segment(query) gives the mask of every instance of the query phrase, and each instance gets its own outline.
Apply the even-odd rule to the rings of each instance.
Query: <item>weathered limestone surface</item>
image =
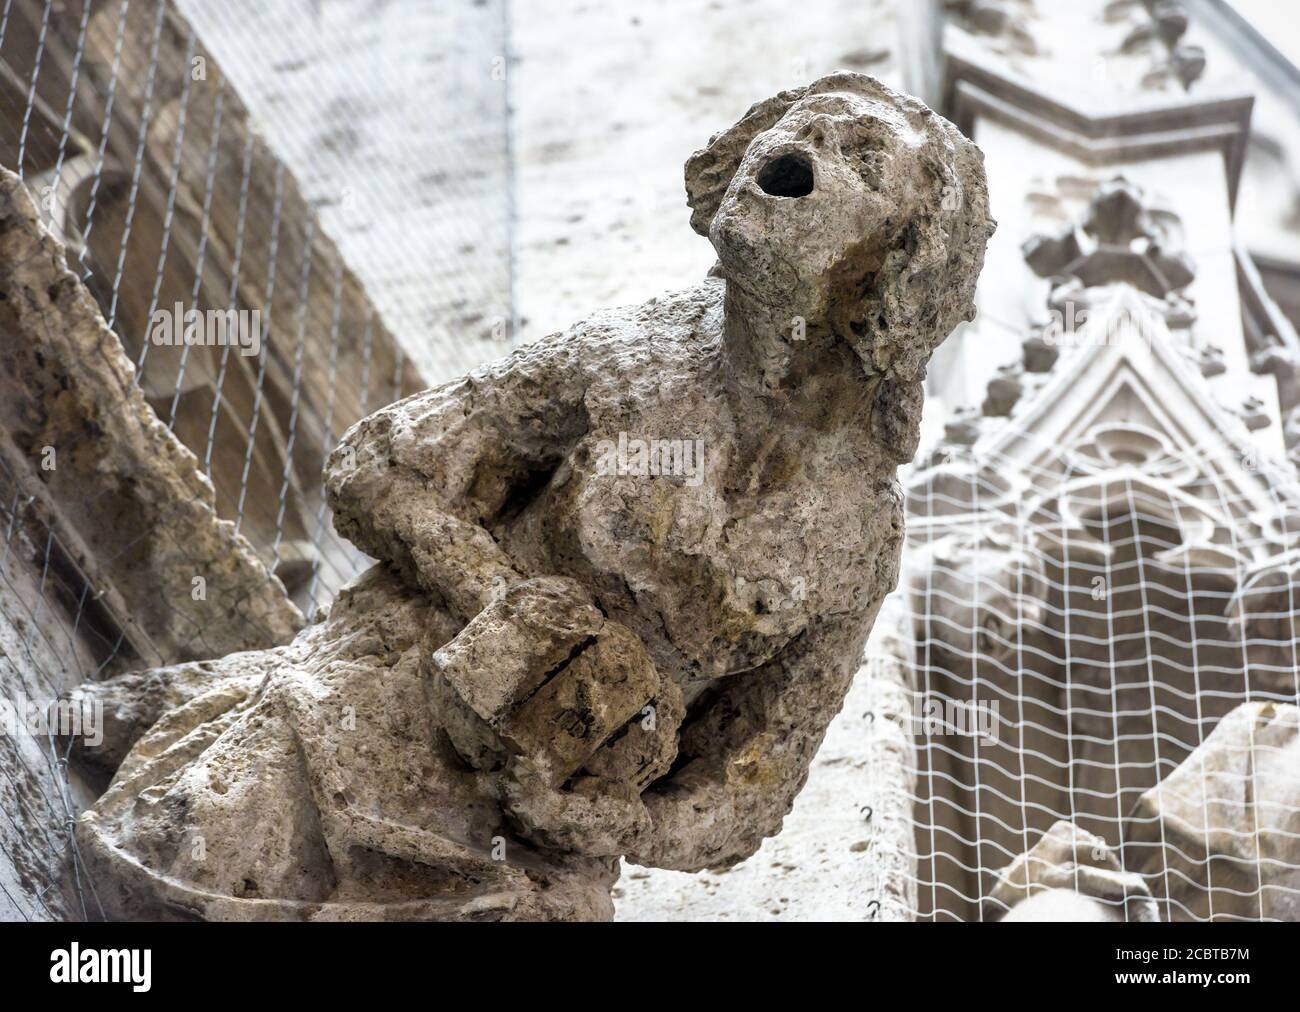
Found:
[[[201,461],[214,489],[217,514],[232,521],[304,611],[311,611],[370,563],[328,529],[320,483],[324,459],[346,427],[376,407],[426,387],[332,239],[341,187],[324,194],[285,145],[279,119],[261,120],[265,102],[247,108],[241,93],[246,77],[221,67],[228,54],[240,65],[294,63],[283,50],[285,35],[247,18],[282,52],[275,58],[256,48],[220,46],[220,58],[207,48],[213,21],[241,16],[231,5],[211,5],[192,25],[174,0],[155,3],[15,5],[0,37],[0,57],[13,79],[0,85],[0,163],[22,175],[52,236],[59,239],[136,370],[135,381],[151,408]],[[245,336],[258,335],[256,349],[211,343],[216,314],[237,313]],[[167,322],[178,323],[191,311],[210,322],[189,332],[197,341],[166,341]],[[321,119],[292,109],[315,132],[317,152],[340,146]],[[431,259],[389,238],[388,246],[410,264]],[[225,648],[210,642],[185,656],[208,657]],[[335,64],[339,76],[352,81],[371,78]],[[157,665],[178,659],[164,650],[146,661]],[[370,23],[363,10],[336,14]],[[353,162],[353,172],[369,174],[364,162]],[[312,46],[305,33],[296,34],[296,44]],[[275,12],[292,23],[294,10]]]
[[[29,699],[37,708],[67,689],[72,680],[57,681],[59,673],[78,670],[77,642],[70,642],[40,606],[41,568],[30,561],[33,550],[44,550],[19,533],[0,554],[0,586],[6,590],[0,602],[0,725],[6,733],[0,734],[0,819],[0,920],[66,920],[95,914],[93,897],[86,896],[84,907],[79,901],[75,871],[65,876],[72,815],[94,797],[81,789],[75,775],[69,784],[48,736],[27,732],[22,704]]]
[[[209,656],[291,640],[302,617],[232,525],[216,517],[212,487],[199,471],[197,461],[157,418],[134,383],[132,367],[86,289],[67,268],[64,249],[45,229],[22,182],[0,168],[0,499],[4,514],[0,552],[0,811],[0,919],[58,919],[99,915],[95,897],[69,843],[73,815],[94,798],[88,783],[66,769],[52,739],[27,720],[86,673]]]
[[[1136,870],[1145,875],[1170,921],[1267,920],[1295,921],[1300,915],[1300,744],[1300,707],[1277,702],[1248,702],[1234,709],[1170,775],[1143,795],[1124,828],[1126,840],[1138,856]]]
[[[946,121],[863,75],[840,73],[758,104],[686,165],[693,226],[713,242],[720,266],[698,287],[593,317],[455,382],[394,404],[353,426],[329,460],[326,483],[339,532],[382,561],[291,646],[214,661],[206,680],[176,667],[84,688],[114,712],[101,762],[127,752],[110,790],[80,825],[79,837],[113,915],[284,917],[590,918],[608,916],[617,859],[687,870],[734,864],[779,829],[853,677],[878,606],[897,580],[903,500],[893,473],[915,451],[925,364],[934,347],[973,310],[971,299],[992,225],[979,152]],[[168,709],[157,718],[138,699],[149,683],[166,682]]]
[[[1299,776],[1300,712],[1293,704],[1248,701],[1231,711],[1181,764],[1141,798],[1125,822],[1123,835],[1128,871],[1121,867],[1118,848],[1067,821],[1059,821],[999,875],[986,904],[987,915],[1007,921],[1115,921],[1296,920]]]
[[[115,614],[130,617],[125,637],[139,656],[156,660],[184,660],[275,644],[293,637],[303,618],[231,524],[216,517],[213,489],[194,457],[154,414],[134,380],[134,370],[91,296],[67,267],[64,248],[43,228],[27,191],[16,175],[0,168],[0,331],[6,336],[0,350],[0,450],[5,471],[73,556],[69,563],[88,575]]]
[[[1063,820],[1054,824],[1033,846],[998,874],[997,882],[987,901],[990,914],[1007,922],[1070,921],[1095,922],[1155,922],[1160,920],[1150,889],[1140,874],[1124,871],[1116,851],[1101,838]]]

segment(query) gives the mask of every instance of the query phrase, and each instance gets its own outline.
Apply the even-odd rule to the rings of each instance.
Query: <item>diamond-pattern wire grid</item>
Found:
[[[0,18],[0,164],[19,175],[137,369],[135,378],[156,413],[192,452],[216,489],[218,514],[235,523],[309,616],[369,562],[333,531],[320,478],[325,456],[351,422],[398,398],[508,351],[511,312],[506,102],[503,80],[491,70],[507,53],[505,5],[498,1],[438,15],[432,5],[311,4],[210,3],[205,0],[4,0]],[[3,463],[0,479],[0,686],[7,696],[43,702],[86,679],[175,659],[131,656],[95,582],[69,561],[77,556],[31,509],[20,479]],[[5,735],[0,746],[13,751],[0,826],[0,862],[46,880],[25,895],[0,875],[0,915],[35,919],[98,916],[95,892],[76,858],[71,822],[92,793],[68,771],[67,756],[51,737]],[[242,313],[260,353],[241,346],[170,345],[155,339],[157,321],[192,310]],[[375,78],[342,63],[355,33],[369,33],[368,60],[396,75],[377,96]],[[335,134],[315,130],[310,107],[326,84]],[[150,546],[138,542],[98,564],[110,572]],[[411,117],[430,119],[437,129],[411,130]],[[337,131],[348,122],[366,126],[365,135]],[[62,877],[58,863],[71,858],[72,874]]]
[[[1204,848],[1167,838],[1164,821],[1133,812],[1139,797],[1177,769],[1231,710],[1248,700],[1300,705],[1300,589],[1292,546],[1300,532],[1300,492],[1286,465],[1247,463],[1246,480],[1259,480],[1276,507],[1269,519],[1221,473],[1222,447],[1192,449],[1154,463],[1158,472],[1182,471],[1181,485],[1152,479],[1140,465],[1080,470],[1077,454],[1044,445],[1032,471],[993,452],[958,454],[953,483],[917,477],[909,495],[907,556],[913,632],[911,675],[916,766],[913,806],[917,860],[917,915],[920,919],[981,920],[1000,918],[1008,906],[990,897],[998,875],[1061,819],[1105,840],[1125,871],[1143,874],[1165,919],[1273,919],[1295,904],[1300,871],[1299,769],[1263,783],[1229,773],[1213,779],[1199,769]],[[1284,575],[1280,583],[1251,579],[1272,565]],[[1239,821],[1225,817],[1242,798],[1248,814]],[[1123,898],[1101,900],[1130,915]],[[1233,621],[1243,611],[1254,616],[1252,624]]]

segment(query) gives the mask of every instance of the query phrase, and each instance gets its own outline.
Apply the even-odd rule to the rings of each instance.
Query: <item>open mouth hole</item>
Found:
[[[765,193],[779,197],[802,197],[812,192],[814,187],[814,179],[811,167],[803,158],[793,154],[784,154],[770,161],[760,170],[756,182]]]

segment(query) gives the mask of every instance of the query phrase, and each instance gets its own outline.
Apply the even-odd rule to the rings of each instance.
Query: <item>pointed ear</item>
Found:
[[[685,166],[685,180],[689,206],[692,210],[690,222],[692,228],[701,235],[708,237],[711,222],[744,155],[754,137],[776,124],[792,106],[808,92],[808,87],[783,91],[773,97],[753,105],[735,125],[714,135],[707,146],[691,155]]]

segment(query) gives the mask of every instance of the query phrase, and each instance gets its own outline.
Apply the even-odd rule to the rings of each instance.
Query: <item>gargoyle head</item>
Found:
[[[840,72],[754,105],[738,123],[716,136],[685,165],[692,228],[711,239],[729,286],[735,286],[778,318],[801,318],[809,328],[824,327],[851,344],[871,372],[893,371],[901,380],[917,379],[934,348],[962,321],[973,317],[973,294],[994,222],[990,219],[981,152],[952,125],[918,101],[896,93],[869,76]]]

